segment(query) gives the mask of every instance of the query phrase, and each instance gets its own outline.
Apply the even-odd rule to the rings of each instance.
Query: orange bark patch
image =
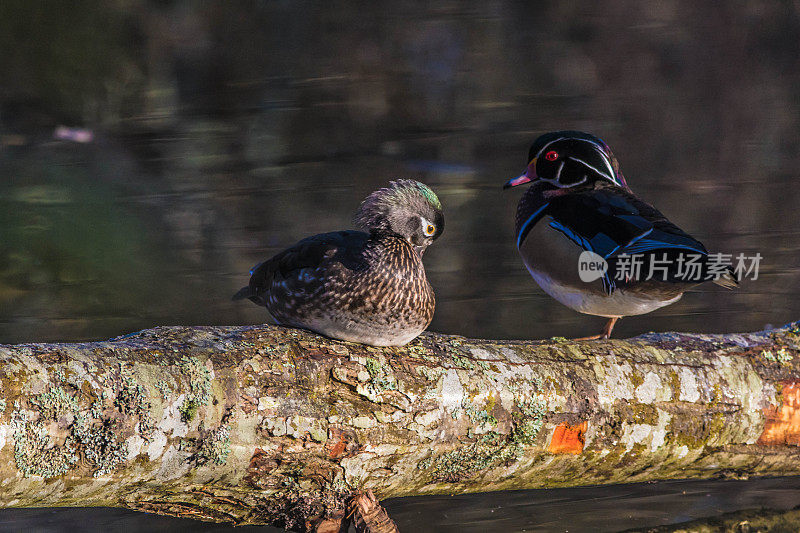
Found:
[[[269,473],[278,466],[277,460],[271,456],[261,448],[256,448],[248,466],[247,472],[243,479],[246,484],[257,489],[264,489],[268,487]]]
[[[585,443],[585,435],[588,425],[587,420],[577,425],[572,426],[565,422],[563,422],[556,427],[554,431],[547,451],[554,454],[581,454]]]
[[[784,385],[782,392],[783,403],[780,408],[773,406],[763,409],[767,420],[762,434],[757,442],[762,445],[789,445],[800,446],[800,383],[794,382]]]
[[[328,454],[329,458],[334,459],[342,457],[346,449],[347,441],[342,434],[340,435],[338,440],[333,443],[328,449]]]
[[[328,439],[325,444],[325,448],[329,459],[339,459],[346,456],[354,456],[358,449],[358,445],[356,441],[355,434],[351,431],[341,429],[333,427],[329,427],[328,434]]]

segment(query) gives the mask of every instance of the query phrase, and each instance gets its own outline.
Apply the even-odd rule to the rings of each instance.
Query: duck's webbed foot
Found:
[[[620,317],[613,317],[608,320],[600,334],[584,337],[573,339],[574,340],[595,340],[606,339],[610,338],[613,329],[616,323]]]

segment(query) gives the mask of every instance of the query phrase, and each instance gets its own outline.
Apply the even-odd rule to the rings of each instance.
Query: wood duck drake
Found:
[[[355,224],[366,231],[342,231],[320,234],[305,239],[252,269],[249,284],[236,294],[234,300],[247,298],[259,305],[264,305],[279,324],[308,329],[336,339],[378,346],[394,346],[407,344],[426,329],[433,317],[435,304],[434,293],[427,279],[422,260],[423,251],[443,232],[444,220],[440,201],[428,186],[414,180],[397,180],[369,195],[361,204],[355,216]]]
[[[737,285],[732,269],[713,265],[705,246],[672,223],[656,209],[633,194],[619,170],[618,162],[607,145],[592,135],[577,131],[557,131],[540,136],[529,149],[527,172],[506,182],[504,188],[532,183],[518,204],[516,216],[516,243],[522,259],[533,278],[547,294],[576,311],[609,318],[601,333],[585,339],[608,338],[620,317],[647,313],[677,301],[687,289],[709,280],[730,289]],[[607,269],[597,268],[596,275],[578,268],[593,260],[595,265],[607,264]]]

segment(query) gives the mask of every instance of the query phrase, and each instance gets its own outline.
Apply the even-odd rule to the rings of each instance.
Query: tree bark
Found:
[[[116,506],[197,519],[240,524],[270,524],[301,531],[335,531],[336,522],[361,504],[350,498],[373,490],[377,498],[685,478],[800,474],[800,328],[795,325],[746,335],[650,334],[632,339],[584,342],[555,339],[534,342],[479,340],[427,333],[404,348],[375,348],[330,340],[304,331],[268,326],[228,327],[159,327],[102,343],[0,345],[0,506]]]

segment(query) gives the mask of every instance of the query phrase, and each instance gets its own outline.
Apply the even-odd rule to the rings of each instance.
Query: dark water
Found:
[[[521,171],[532,139],[552,129],[582,129],[599,135],[613,148],[633,189],[714,251],[763,255],[759,278],[732,292],[712,286],[689,293],[677,304],[645,316],[623,320],[614,331],[624,337],[651,330],[740,331],[787,323],[800,317],[800,39],[800,9],[796,3],[748,1],[706,6],[691,1],[521,2],[508,1],[323,3],[278,1],[231,3],[129,0],[103,4],[79,0],[66,6],[9,0],[0,4],[0,259],[0,342],[101,339],[162,324],[246,324],[266,321],[264,309],[230,299],[252,265],[309,234],[349,227],[353,210],[367,193],[396,177],[414,177],[431,185],[443,201],[447,223],[444,235],[426,252],[425,263],[439,302],[432,330],[478,337],[525,338],[586,335],[597,331],[603,319],[579,315],[544,296],[525,271],[513,246],[513,213],[520,191],[501,191],[502,182]],[[53,139],[57,125],[87,128],[94,136],[89,144]]]
[[[481,494],[388,499],[383,504],[402,532],[426,533],[549,532],[616,532],[624,529],[645,528],[679,523],[745,509],[789,510],[800,504],[800,477],[788,477],[737,481],[681,481],[558,489],[516,491]],[[66,533],[79,530],[88,533],[129,533],[139,531],[169,531],[174,533],[275,532],[284,531],[269,527],[244,526],[233,529],[229,526],[151,515],[120,509],[98,508],[100,509],[11,509],[0,511],[0,531],[31,531],[45,533]]]

